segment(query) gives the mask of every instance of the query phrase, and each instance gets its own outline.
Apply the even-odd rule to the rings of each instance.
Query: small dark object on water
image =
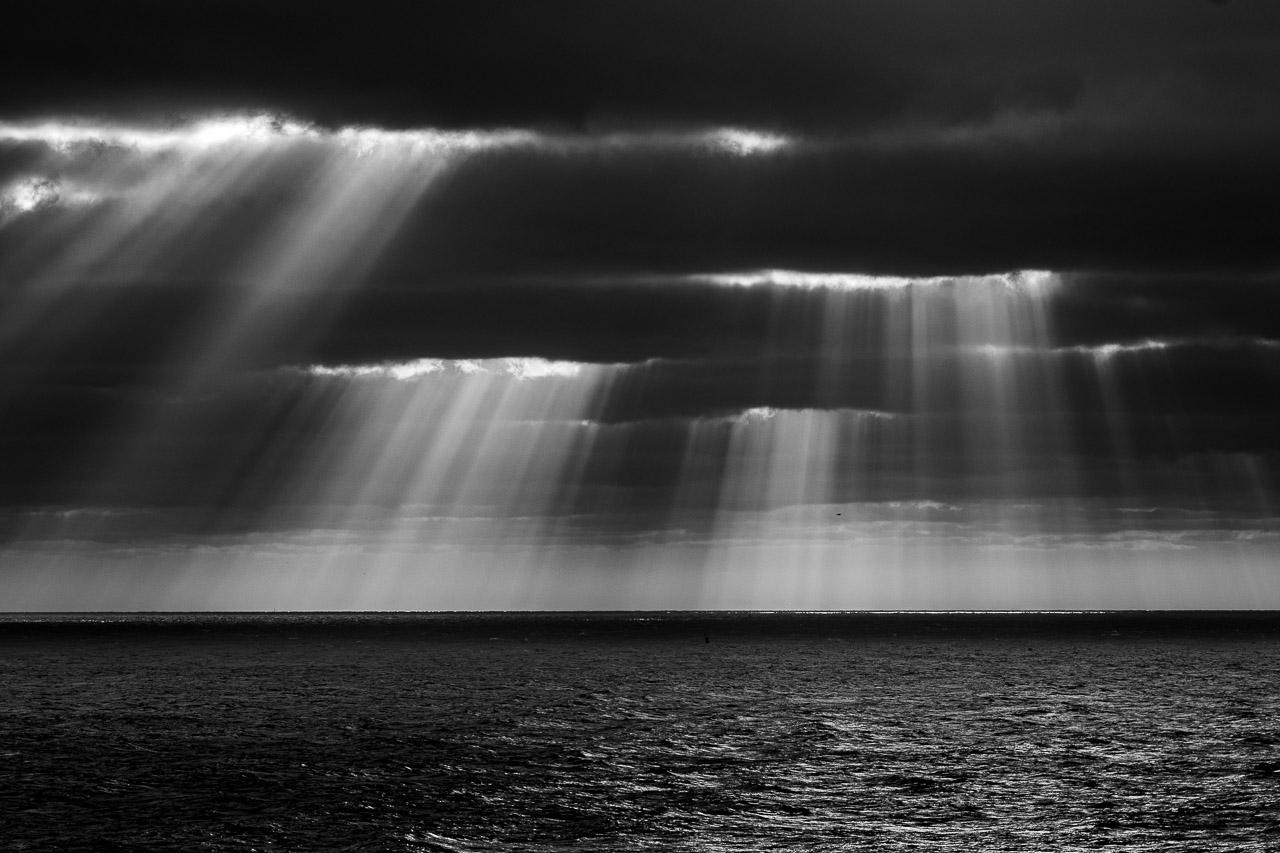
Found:
[[[709,636],[710,635],[704,634],[704,643],[710,644],[709,643],[710,641]]]

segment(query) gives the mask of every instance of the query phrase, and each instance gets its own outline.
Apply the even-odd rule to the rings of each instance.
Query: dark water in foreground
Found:
[[[1280,618],[1276,614],[879,615],[612,615],[580,616],[235,616],[39,617],[0,617],[0,845],[3,849],[514,850],[1280,850]]]

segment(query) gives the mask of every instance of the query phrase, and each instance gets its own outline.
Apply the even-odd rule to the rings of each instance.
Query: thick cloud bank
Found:
[[[58,9],[51,42],[15,39],[0,59],[0,508],[13,606],[92,608],[95,594],[145,607],[277,606],[1274,606],[1280,433],[1280,13],[1259,3],[913,3],[477,4],[401,9],[156,4]],[[310,597],[290,598],[305,571]]]

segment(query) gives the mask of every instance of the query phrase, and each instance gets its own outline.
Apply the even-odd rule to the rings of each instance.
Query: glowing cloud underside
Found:
[[[689,280],[727,286],[746,287],[773,287],[840,290],[898,290],[941,287],[988,288],[998,286],[1044,296],[1058,281],[1053,273],[1045,271],[1021,271],[991,275],[914,277],[870,275],[854,273],[783,270],[775,269],[732,273],[716,273],[691,276]]]
[[[429,358],[410,361],[365,365],[314,365],[305,369],[311,375],[353,378],[376,378],[408,381],[432,374],[449,373],[467,375],[500,373],[518,379],[531,379],[551,377],[575,378],[582,373],[584,366],[578,363],[537,358],[508,358],[498,359],[466,359],[454,360]]]

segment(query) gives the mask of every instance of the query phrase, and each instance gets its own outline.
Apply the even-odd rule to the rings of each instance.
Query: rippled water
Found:
[[[1149,626],[1139,618],[1059,617],[1050,631],[1026,616],[1004,625],[981,617],[784,617],[439,617],[138,617],[102,623],[10,619],[0,624],[0,824],[5,849],[514,850],[1276,850],[1280,833],[1280,647],[1274,619]]]

